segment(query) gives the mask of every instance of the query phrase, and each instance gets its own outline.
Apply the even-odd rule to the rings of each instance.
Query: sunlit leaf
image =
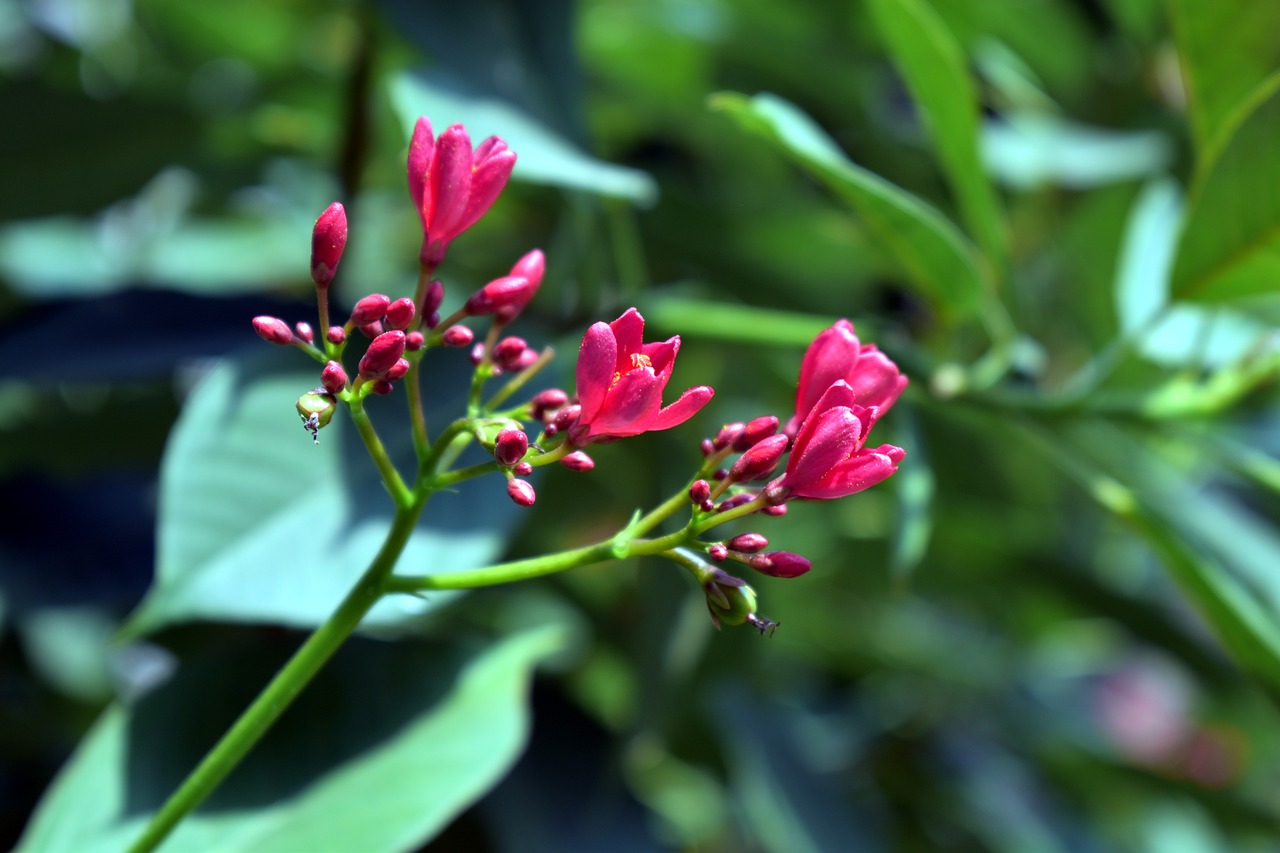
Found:
[[[1082,125],[1042,112],[1010,112],[986,123],[983,128],[982,149],[986,166],[999,181],[1013,188],[1032,188],[1046,184],[1056,184],[1071,188],[1086,188],[1163,173],[1171,163],[1173,151],[1169,140],[1158,131],[1118,131]]]

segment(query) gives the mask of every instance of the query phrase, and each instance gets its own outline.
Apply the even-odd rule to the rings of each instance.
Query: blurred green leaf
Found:
[[[1234,114],[1280,64],[1280,4],[1253,0],[1169,0],[1167,5],[1181,61],[1193,133],[1202,167],[1210,166],[1224,145],[1236,118]]]
[[[52,686],[66,694],[91,703],[104,701],[111,696],[112,681],[108,643],[115,623],[104,610],[88,607],[42,608],[19,620],[18,626],[26,653],[34,666]]]
[[[393,106],[404,127],[406,139],[420,116],[429,117],[437,134],[451,123],[463,123],[477,140],[492,134],[500,135],[519,156],[511,179],[626,200],[646,207],[656,202],[657,186],[645,172],[594,159],[577,149],[573,144],[514,105],[490,96],[476,96],[445,80],[419,74],[403,73],[393,80],[390,87]]]
[[[515,635],[465,656],[424,643],[368,644],[343,650],[252,755],[203,806],[178,827],[165,849],[220,851],[335,850],[392,851],[416,849],[503,776],[523,748],[529,726],[526,692],[534,666],[563,647],[566,634],[554,624]],[[22,850],[118,851],[137,836],[145,822],[217,734],[243,699],[237,669],[262,670],[260,658],[236,660],[248,651],[235,642],[232,648],[189,665],[177,680],[130,709],[116,704],[106,711],[45,796],[18,848]]]
[[[1191,201],[1173,272],[1174,298],[1218,302],[1232,299],[1276,294],[1280,289],[1280,152],[1275,140],[1280,139],[1280,72],[1272,76],[1251,110],[1197,183]]]
[[[942,167],[954,191],[963,220],[992,265],[1002,269],[1007,252],[1003,216],[979,152],[979,103],[962,50],[927,0],[872,0],[870,7],[898,67],[905,78],[930,133]]]
[[[1010,112],[984,124],[982,140],[984,160],[992,175],[1007,186],[1018,189],[1031,189],[1046,184],[1056,184],[1071,188],[1087,188],[1162,173],[1171,165],[1173,152],[1168,139],[1158,131],[1115,131],[1076,123],[1048,113],[1034,112]]]
[[[783,99],[767,93],[751,97],[730,93],[713,96],[712,107],[733,117],[744,130],[755,133],[820,180],[859,215],[904,273],[944,315],[964,314],[975,310],[988,283],[975,248],[947,218],[919,199],[849,160],[833,141],[811,118]]]
[[[1168,300],[1169,281],[1183,209],[1182,193],[1176,182],[1168,177],[1151,182],[1135,200],[1126,226],[1114,291],[1118,321],[1122,333],[1133,334],[1142,330],[1161,312]]]
[[[907,578],[927,553],[932,534],[936,480],[918,424],[914,407],[908,402],[900,401],[895,408],[893,418],[898,431],[894,433],[894,440],[907,451],[910,462],[902,465],[894,477],[895,491],[898,502],[896,525],[893,537],[891,555],[891,569],[896,578]]]

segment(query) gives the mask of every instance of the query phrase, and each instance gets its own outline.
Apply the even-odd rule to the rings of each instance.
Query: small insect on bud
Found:
[[[743,452],[751,448],[764,439],[774,435],[778,431],[779,421],[777,417],[771,415],[756,418],[746,424],[741,433],[733,443],[732,447],[735,452]]]
[[[474,334],[471,329],[463,325],[454,325],[445,330],[442,335],[442,340],[445,346],[456,348],[462,348],[470,345],[474,339]]]
[[[327,289],[334,277],[348,238],[348,225],[344,207],[335,201],[317,219],[313,228],[311,260],[311,276],[318,289]]]
[[[387,371],[384,378],[391,382],[398,381],[406,375],[411,366],[409,361],[403,358],[399,358]]]
[[[348,378],[343,367],[339,362],[330,360],[321,372],[321,382],[326,391],[332,394],[337,394],[345,388]]]
[[[326,339],[329,343],[337,345],[344,343],[346,340],[346,334],[345,329],[341,326],[330,326],[326,333]]]
[[[322,388],[317,388],[301,396],[296,403],[296,408],[303,421],[304,428],[310,432],[314,443],[318,444],[318,431],[330,423],[336,406],[336,398]]]
[[[507,492],[512,501],[518,505],[525,507],[532,506],[536,500],[536,494],[531,484],[524,480],[520,479],[511,479],[508,483],[507,488]]]
[[[700,479],[694,482],[689,489],[689,496],[692,503],[700,505],[709,499],[711,492],[711,485],[705,480]]]
[[[734,537],[725,543],[730,550],[742,553],[756,553],[768,546],[768,539],[759,533],[744,533]]]
[[[533,467],[529,462],[521,461],[512,467],[512,470],[515,475],[522,477],[529,476],[533,472]]]
[[[595,466],[594,460],[589,455],[582,451],[574,451],[559,460],[561,465],[570,470],[580,472],[591,471]]]
[[[793,578],[809,572],[812,563],[802,556],[791,552],[780,551],[753,555],[747,563],[755,570],[767,575],[780,578]]]
[[[394,301],[386,308],[385,323],[387,328],[395,330],[403,330],[408,328],[414,320],[416,309],[412,299],[405,297]]]
[[[415,330],[406,334],[406,350],[412,352],[420,350],[425,342],[425,337],[423,333]]]
[[[710,558],[716,562],[722,562],[727,558],[729,549],[723,544],[718,543],[707,547],[707,553]]]
[[[300,321],[295,324],[294,330],[297,336],[308,344],[313,344],[315,339],[314,332],[311,326],[305,322]]]
[[[494,455],[499,464],[507,467],[515,465],[522,460],[528,449],[529,443],[526,435],[523,431],[515,429],[506,429],[498,433],[494,449]]]
[[[392,302],[388,296],[380,294],[371,294],[358,301],[351,314],[350,322],[356,326],[363,326],[381,320]]]
[[[371,343],[359,363],[359,375],[366,379],[380,378],[400,360],[405,348],[405,334],[398,330],[384,333],[376,337]]]
[[[742,482],[759,479],[771,473],[778,465],[789,444],[789,439],[784,435],[774,435],[761,440],[745,452],[736,462],[729,473],[730,479],[735,482]]]
[[[429,316],[438,312],[443,302],[445,292],[443,283],[439,280],[433,280],[426,289],[424,295],[422,309],[424,316]],[[436,324],[431,324],[432,328]]]
[[[254,317],[252,322],[256,332],[264,340],[270,343],[283,346],[288,346],[294,344],[294,333],[284,321],[278,318],[267,316]]]

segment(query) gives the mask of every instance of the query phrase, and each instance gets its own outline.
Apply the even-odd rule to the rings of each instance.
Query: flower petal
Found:
[[[650,430],[663,430],[679,425],[690,418],[709,402],[714,394],[714,390],[708,386],[697,386],[687,390],[675,401],[658,412],[646,428]],[[661,382],[665,386],[665,379]]]
[[[460,233],[459,225],[466,211],[471,192],[472,168],[472,153],[469,135],[462,125],[454,124],[442,133],[436,143],[436,152],[428,190],[435,198],[434,214],[429,226],[431,241],[446,244]]]
[[[882,413],[890,408],[907,385],[907,378],[901,375],[895,363],[874,345],[865,345],[862,349],[854,369],[851,374],[845,377],[853,389],[860,405],[879,407]]]
[[[617,343],[611,327],[603,322],[597,322],[590,327],[584,336],[580,349],[576,372],[577,394],[581,408],[581,421],[590,422],[599,412],[612,383],[617,357]]]
[[[820,479],[806,486],[793,488],[793,496],[815,499],[832,499],[846,496],[862,491],[883,481],[896,472],[898,464],[906,454],[901,448],[889,445],[883,445],[877,448],[860,450],[851,458],[839,464]]]
[[[815,408],[802,426],[790,456],[783,484],[798,495],[806,494],[808,489],[820,481],[839,464],[847,459],[855,452],[862,437],[860,419],[847,407],[836,407],[822,410]]]
[[[842,319],[818,335],[808,349],[802,362],[796,397],[796,415],[801,420],[813,409],[824,391],[837,381],[848,377],[859,357],[860,345],[852,324],[846,319]]]
[[[624,373],[611,387],[599,411],[590,422],[590,436],[626,436],[638,434],[647,430],[660,409],[663,386],[649,369],[641,368]]]
[[[465,213],[457,225],[456,233],[461,233],[476,223],[489,209],[505,187],[516,162],[516,153],[509,151],[504,151],[490,157],[475,167],[471,179],[471,187]]]
[[[669,379],[674,366],[674,361],[679,351],[681,343],[681,338],[677,335],[663,342],[657,342],[642,345],[641,351],[648,359],[655,372],[665,384]]]
[[[421,116],[416,123],[410,143],[406,166],[409,191],[412,200],[419,213],[425,231],[429,225],[434,212],[434,198],[427,193],[427,184],[435,147],[431,124],[427,118]]]
[[[620,373],[626,372],[634,366],[631,362],[630,355],[642,353],[642,341],[644,322],[642,315],[633,307],[624,312],[619,318],[610,324],[617,343],[617,363],[615,370]]]

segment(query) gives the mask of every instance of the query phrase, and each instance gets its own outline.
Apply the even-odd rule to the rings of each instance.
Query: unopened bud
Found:
[[[423,333],[415,330],[406,334],[406,350],[412,352],[420,350],[425,342],[425,337]]]
[[[716,543],[707,548],[707,553],[710,558],[716,562],[722,562],[727,558],[729,549],[723,544]]]
[[[742,433],[745,428],[745,424],[738,422],[724,425],[713,439],[713,445],[715,450],[722,450],[730,446]]]
[[[359,362],[359,375],[366,379],[379,378],[393,367],[403,354],[405,347],[405,334],[398,330],[384,333],[376,337],[370,344],[366,352]]]
[[[528,461],[522,461],[511,467],[514,474],[521,477],[528,476],[533,472],[533,466]]]
[[[715,452],[714,442],[708,438],[703,438],[700,444],[700,450],[703,456],[708,456]]]
[[[434,329],[440,325],[441,320],[440,311],[432,311],[425,314],[425,321],[424,325],[429,329]]]
[[[388,329],[401,330],[407,329],[412,323],[415,316],[416,309],[412,299],[405,297],[396,300],[390,304],[386,310],[385,323]]]
[[[498,341],[493,348],[491,357],[494,362],[505,369],[521,355],[527,348],[527,343],[523,338],[508,336]]]
[[[789,439],[784,435],[773,435],[758,442],[744,453],[736,462],[729,473],[729,478],[735,482],[742,482],[759,479],[771,473],[778,465],[789,444]]]
[[[454,325],[445,330],[442,336],[442,340],[445,346],[459,348],[468,346],[474,341],[474,334],[471,329],[463,325]]]
[[[465,303],[464,310],[469,315],[495,314],[518,305],[521,308],[530,300],[538,285],[524,276],[505,276],[492,281],[473,294]]]
[[[478,366],[484,359],[485,347],[483,342],[476,342],[472,347],[469,354],[469,360],[473,365]]]
[[[754,590],[742,580],[718,568],[714,568],[703,586],[712,620],[718,630],[722,624],[734,626],[746,623],[754,616],[757,605],[757,600]]]
[[[778,431],[779,421],[777,417],[770,415],[756,418],[746,424],[741,433],[733,443],[733,451],[738,452],[746,451],[767,437],[773,436]]]
[[[346,340],[346,334],[345,329],[341,326],[330,326],[326,333],[326,340],[330,343],[337,345],[344,343]]]
[[[318,289],[327,289],[334,277],[348,238],[348,225],[344,207],[335,201],[317,219],[313,228],[311,260],[311,276]]]
[[[763,514],[775,517],[783,516],[787,514],[788,508],[786,504],[782,504],[778,505],[771,505],[764,507],[761,511]]]
[[[303,421],[304,428],[310,432],[314,442],[318,444],[318,430],[329,424],[336,406],[336,399],[332,394],[328,393],[322,388],[317,388],[301,396],[296,403],[296,408]]]
[[[381,396],[388,396],[393,392],[394,386],[392,382],[384,378],[376,380],[371,386],[371,393]]]
[[[385,314],[390,305],[391,301],[388,296],[380,294],[371,294],[358,301],[352,312],[350,320],[353,325],[362,326],[372,323],[381,319]]]
[[[700,479],[696,481],[690,486],[688,494],[692,503],[700,505],[705,501],[709,499],[711,492],[710,484],[705,480]]]
[[[345,388],[348,378],[343,367],[339,362],[330,360],[326,365],[321,374],[321,381],[324,388],[332,394],[337,394]]]
[[[551,388],[538,393],[531,399],[531,405],[536,417],[541,417],[541,413],[557,409],[565,405],[569,398],[565,391],[557,388]]]
[[[508,371],[514,373],[522,371],[533,365],[538,359],[540,354],[535,350],[530,348],[524,350],[520,355],[505,366]]]
[[[722,513],[743,505],[753,500],[755,496],[749,493],[738,493],[724,500],[717,506],[716,511]]]
[[[398,381],[406,375],[411,365],[407,359],[399,358],[395,363],[386,373],[384,378],[392,382]]]
[[[443,283],[439,280],[432,280],[426,289],[424,295],[422,309],[424,316],[429,316],[439,311],[444,299],[445,292]]]
[[[307,322],[299,321],[294,328],[296,335],[308,344],[313,344],[315,339],[312,327]]]
[[[294,344],[294,332],[284,321],[278,318],[267,316],[254,317],[252,322],[256,332],[263,339],[276,345],[287,346]]]
[[[557,430],[562,431],[566,430],[577,421],[581,413],[581,406],[576,404],[563,407],[559,410],[553,419],[553,423]]]
[[[518,505],[525,507],[532,506],[536,500],[536,494],[531,484],[524,480],[520,479],[512,479],[508,481],[507,492],[512,501]]]
[[[804,574],[810,570],[811,562],[802,556],[791,552],[780,551],[754,555],[748,561],[748,565],[755,570],[767,575],[780,578],[793,578]]]
[[[367,338],[372,339],[383,333],[385,330],[381,321],[374,321],[374,322],[362,325],[358,327],[362,334]]]
[[[589,455],[582,451],[575,451],[568,454],[560,459],[560,464],[572,471],[583,472],[591,470],[595,467],[594,461]]]
[[[516,429],[508,429],[498,432],[494,449],[494,455],[499,464],[505,466],[513,466],[522,460],[529,446],[528,438],[524,432]]]
[[[709,513],[715,509],[714,501],[708,498],[699,503],[698,508],[703,512]]]
[[[768,546],[768,539],[759,533],[746,533],[735,536],[724,544],[731,550],[742,553],[756,553]]]

